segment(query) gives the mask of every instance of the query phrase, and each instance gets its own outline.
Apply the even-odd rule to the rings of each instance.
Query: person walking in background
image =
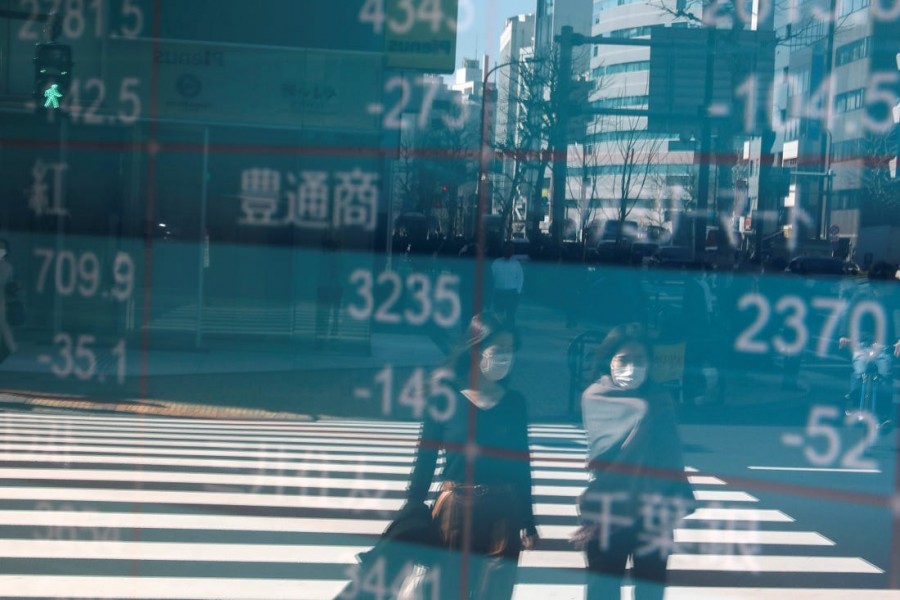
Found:
[[[13,279],[13,269],[9,261],[9,243],[4,239],[0,239],[0,347],[0,361],[10,354],[17,352],[18,348],[8,320],[7,309],[7,302],[8,286],[15,285]]]
[[[514,327],[516,313],[524,282],[524,273],[520,262],[513,257],[514,247],[512,242],[506,242],[503,248],[503,256],[494,260],[491,266],[491,272],[493,280],[493,309],[496,315],[510,327]]]
[[[418,443],[414,467],[408,489],[406,511],[425,502],[435,471],[439,452],[445,452],[445,462],[441,472],[442,487],[431,511],[442,545],[449,553],[448,564],[442,564],[440,598],[511,599],[516,580],[519,552],[534,547],[537,537],[532,504],[532,483],[525,398],[508,386],[519,340],[510,328],[493,318],[475,316],[462,343],[452,355],[448,369],[455,377],[453,388],[435,398],[441,403],[429,407]],[[465,581],[465,592],[460,596],[461,580]],[[468,452],[474,446],[476,453]]]
[[[641,324],[634,323],[613,327],[598,349],[599,367],[595,380],[582,394],[583,420],[589,446],[587,467],[592,475],[587,488],[578,501],[581,525],[572,541],[585,552],[589,571],[587,600],[619,599],[627,562],[631,558],[636,600],[661,600],[664,596],[668,555],[674,550],[674,530],[680,520],[692,511],[694,496],[686,476],[681,444],[676,426],[671,396],[655,386],[650,380],[652,354]]]

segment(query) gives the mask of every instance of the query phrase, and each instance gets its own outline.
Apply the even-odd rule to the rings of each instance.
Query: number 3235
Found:
[[[447,274],[440,274],[434,283],[428,275],[421,273],[411,273],[404,278],[396,272],[390,271],[381,272],[376,278],[369,270],[357,269],[350,276],[349,282],[354,286],[359,302],[348,305],[348,313],[355,320],[367,320],[371,318],[380,323],[393,324],[405,323],[416,326],[423,325],[432,319],[439,327],[448,328],[455,326],[459,321],[461,310],[460,298],[458,289],[460,280],[459,275]],[[386,288],[386,294],[382,300],[376,300],[375,286]]]

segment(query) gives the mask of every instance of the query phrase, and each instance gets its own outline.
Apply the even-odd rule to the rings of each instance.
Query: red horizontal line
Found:
[[[266,154],[270,155],[392,158],[406,156],[423,159],[478,160],[481,152],[476,148],[416,148],[402,151],[397,148],[386,148],[355,146],[317,146],[215,143],[208,146],[211,154]],[[68,148],[86,151],[121,151],[201,154],[205,151],[202,143],[133,142],[86,140],[68,140]],[[494,156],[535,162],[561,160],[564,154],[546,150],[511,150],[493,149]],[[54,150],[59,148],[60,140],[37,140],[22,138],[0,138],[0,143],[9,148]],[[694,162],[676,166],[688,167],[693,164],[706,162],[723,165],[740,163],[735,153],[726,152],[711,152],[707,153],[694,153]],[[862,161],[865,166],[886,166],[887,161],[896,158],[896,154],[863,154],[844,157],[833,162]],[[615,164],[616,150],[597,155],[610,162],[599,161],[592,157],[588,159],[588,168]],[[821,156],[816,153],[797,157],[797,166],[816,165],[821,162]],[[579,168],[574,164],[580,160],[580,152],[568,152],[571,168]],[[636,169],[646,163],[645,154],[636,154]]]

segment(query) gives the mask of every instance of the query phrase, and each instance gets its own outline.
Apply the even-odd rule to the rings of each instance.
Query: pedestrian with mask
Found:
[[[591,476],[587,489],[578,499],[581,525],[572,540],[585,551],[589,572],[587,600],[619,599],[627,562],[631,558],[636,600],[661,600],[664,595],[667,560],[674,547],[674,528],[692,510],[693,494],[685,473],[681,444],[676,426],[671,396],[651,382],[652,350],[639,323],[613,327],[598,349],[599,368],[595,380],[582,394],[583,419],[588,443],[587,467]]]
[[[444,452],[445,462],[440,475],[443,484],[431,510],[441,544],[448,552],[448,559],[442,563],[440,598],[507,599],[512,597],[520,551],[534,547],[537,537],[532,505],[532,484],[525,398],[508,386],[519,340],[513,331],[493,317],[477,316],[472,319],[463,343],[451,356],[449,367],[455,377],[452,391],[456,406],[451,414],[428,414],[417,447],[415,464],[407,494],[408,506],[424,503],[434,476],[439,453]]]

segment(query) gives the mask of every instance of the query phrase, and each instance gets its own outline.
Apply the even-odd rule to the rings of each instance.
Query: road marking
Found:
[[[694,493],[695,499],[699,501],[722,502],[759,502],[757,498],[745,492],[739,491],[722,491],[696,490]]]
[[[149,451],[157,447],[170,448],[176,444],[175,440],[149,440],[137,438],[125,438],[112,440],[105,438],[96,438],[74,437],[68,447],[74,450],[79,450],[81,444],[113,444],[138,447],[142,451]],[[314,443],[290,443],[284,444],[284,450],[314,450],[323,451],[327,445],[328,451],[360,452],[372,454],[373,447],[365,445],[345,444],[338,440],[331,441],[327,440]],[[249,451],[257,450],[268,447],[265,443],[214,442],[208,441],[199,442],[178,440],[176,445],[180,448],[208,448],[241,449]],[[11,443],[23,443],[39,445],[52,441],[45,436],[4,436],[0,448],[4,448]],[[387,446],[377,448],[378,453],[414,455],[415,450],[415,442],[407,444],[398,442],[397,447]]]
[[[28,443],[13,443],[3,440],[0,444],[0,450],[12,452],[21,450],[22,454],[9,454],[14,457],[36,452],[38,456],[57,453],[69,457],[71,462],[77,462],[81,457],[93,454],[107,456],[111,454],[118,454],[135,457],[136,449],[129,447],[100,445],[96,446],[86,445],[47,444],[34,442]],[[367,454],[350,454],[333,451],[294,452],[289,449],[278,448],[276,456],[292,460],[316,460],[325,457],[334,462],[375,462],[412,463],[414,456],[413,451],[404,451],[405,456],[392,456]],[[248,459],[270,459],[273,455],[273,449],[250,451],[179,449],[168,448],[139,448],[140,456],[160,456],[241,457]]]
[[[693,475],[688,477],[689,483],[696,485],[726,485],[724,481],[716,477],[710,476],[699,476]]]
[[[882,472],[878,469],[860,469],[838,468],[826,468],[804,467],[786,467],[764,466],[749,466],[748,469],[753,470],[785,471],[792,472],[819,472],[842,473],[858,473],[879,474]]]
[[[800,556],[767,556],[719,554],[674,554],[669,557],[668,570],[691,571],[729,571],[763,573],[849,573],[881,574],[885,572],[861,558],[845,557]]]
[[[721,543],[788,545],[834,546],[835,542],[815,532],[807,532],[734,529],[697,529],[677,528],[674,533],[675,543]]]
[[[351,519],[257,517],[251,516],[154,513],[92,512],[55,510],[9,511],[0,511],[0,521],[4,526],[75,527],[142,529],[249,531],[305,533],[323,533],[380,535],[391,521],[387,520]]]
[[[125,430],[99,431],[82,431],[68,428],[62,429],[4,428],[8,431],[14,431],[20,435],[30,435],[42,437],[55,433],[64,435],[75,442],[84,438],[106,439],[111,438],[117,439],[127,435],[142,443],[150,443],[150,440],[170,440],[165,443],[171,446],[174,435],[170,433],[149,433]],[[396,439],[385,439],[386,434],[341,434],[339,439],[327,432],[315,432],[317,434],[303,435],[303,441],[332,445],[343,445],[349,443],[363,443],[376,446],[416,446],[417,436],[391,436]],[[272,445],[295,443],[299,433],[289,436],[271,436],[243,435],[227,433],[219,435],[195,434],[190,437],[195,440],[221,441]]]
[[[718,508],[700,508],[685,518],[688,520],[709,520],[714,521],[718,520],[735,521],[768,522],[794,522],[794,519],[780,511],[776,510],[746,509]]]

